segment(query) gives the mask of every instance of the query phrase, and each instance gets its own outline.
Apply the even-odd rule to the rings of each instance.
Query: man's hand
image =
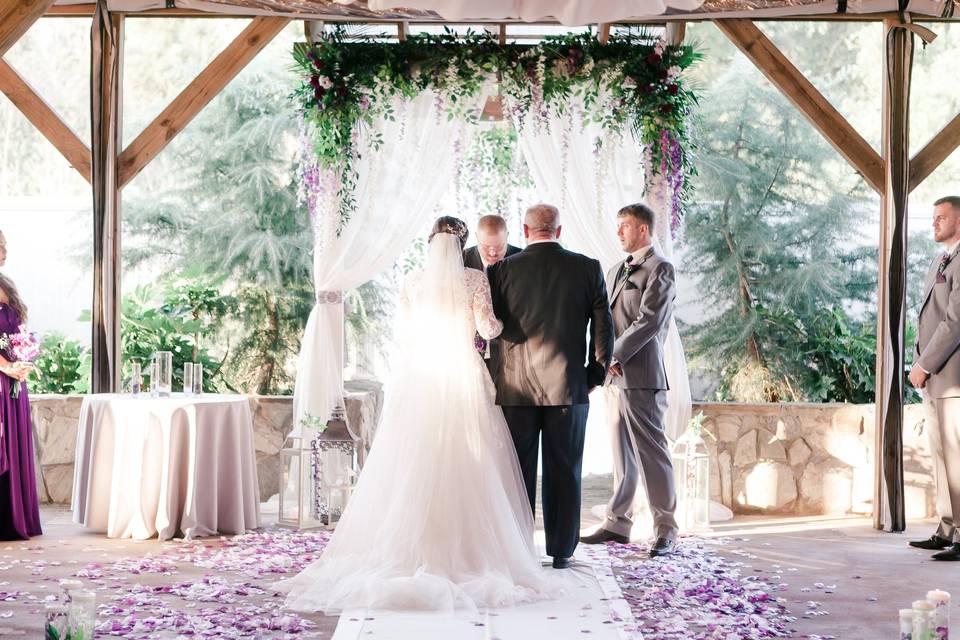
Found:
[[[622,367],[620,363],[614,363],[608,368],[608,373],[612,376],[618,377],[623,376],[623,372]]]
[[[930,375],[917,365],[914,365],[911,369],[909,375],[909,381],[915,388],[920,389],[925,388],[926,382]]]

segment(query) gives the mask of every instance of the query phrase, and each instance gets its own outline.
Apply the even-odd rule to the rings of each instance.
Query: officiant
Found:
[[[490,266],[509,256],[522,252],[521,248],[508,243],[508,233],[506,220],[498,215],[484,215],[479,219],[475,233],[477,244],[463,250],[463,261],[465,267],[485,271]],[[500,348],[499,339],[487,341],[478,335],[474,338],[478,349],[484,358],[488,369],[493,377]]]

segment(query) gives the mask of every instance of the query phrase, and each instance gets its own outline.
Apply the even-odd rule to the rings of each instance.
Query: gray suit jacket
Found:
[[[924,287],[924,300],[918,318],[917,342],[915,346],[915,363],[931,374],[927,384],[927,391],[933,398],[960,397],[960,259],[955,251],[943,274],[943,282],[936,282],[940,256],[935,258],[928,272]]]
[[[624,376],[608,376],[606,382],[625,389],[644,389],[667,390],[669,386],[664,366],[663,347],[672,313],[675,294],[675,280],[673,264],[651,247],[646,257],[634,264],[634,268],[628,277],[624,277],[624,260],[610,270],[606,279],[614,326],[615,339],[612,357],[622,365]]]

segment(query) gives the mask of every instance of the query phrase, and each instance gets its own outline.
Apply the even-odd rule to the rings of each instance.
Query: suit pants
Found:
[[[608,410],[611,431],[614,468],[614,494],[608,504],[603,529],[629,537],[633,523],[633,507],[636,493],[640,482],[644,483],[654,522],[655,537],[675,538],[678,528],[674,514],[677,502],[673,470],[663,419],[666,408],[666,391],[649,389],[623,389],[608,386],[605,390],[607,402],[615,405]]]
[[[928,393],[923,393],[925,414],[936,482],[936,508],[940,521],[936,534],[955,543],[960,543],[960,463],[960,398],[931,398]]]
[[[513,438],[531,508],[535,512],[538,457],[541,435],[543,443],[543,464],[542,505],[547,554],[554,557],[565,558],[571,557],[579,541],[581,509],[581,471],[586,424],[589,404],[564,406],[503,406],[502,408]]]

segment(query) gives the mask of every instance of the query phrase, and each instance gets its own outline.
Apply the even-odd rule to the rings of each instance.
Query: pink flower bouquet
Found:
[[[31,364],[40,354],[40,342],[35,332],[30,332],[25,325],[18,326],[19,332],[15,334],[10,334],[0,337],[0,347],[8,351],[16,362]],[[21,384],[11,384],[11,398],[19,398]]]

